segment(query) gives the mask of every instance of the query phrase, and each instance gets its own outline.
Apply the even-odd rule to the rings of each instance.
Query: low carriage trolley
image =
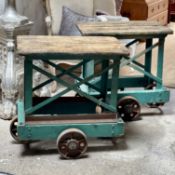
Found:
[[[127,56],[129,52],[116,38],[110,37],[85,37],[45,36],[18,36],[17,43],[18,54],[24,57],[20,59],[24,58],[24,101],[22,100],[18,101],[18,118],[13,120],[11,124],[11,134],[16,140],[23,141],[46,140],[57,140],[57,148],[62,157],[67,158],[77,158],[87,151],[87,137],[116,137],[124,134],[124,122],[117,114],[118,78],[120,61],[123,56]],[[34,96],[33,92],[54,81],[57,82],[65,87],[62,91],[51,97],[46,98],[36,97]],[[75,70],[83,66],[94,59],[95,64],[101,66],[101,70],[98,72],[90,75],[83,79],[78,76],[74,73]],[[33,70],[34,70],[49,78],[48,80],[33,88]],[[67,59],[72,60],[80,60],[77,64],[66,69],[54,63],[54,60],[59,60],[63,60]],[[34,64],[37,59],[55,68],[60,72],[56,75],[53,75],[46,70]],[[81,90],[80,85],[86,85],[99,92],[98,95],[89,94]],[[98,88],[89,82],[93,79],[100,76],[102,77],[101,85]],[[109,70],[112,70],[111,91],[107,91],[107,85],[109,80],[108,76]],[[61,78],[66,75],[77,80],[72,84]],[[79,95],[72,97],[63,96],[72,90],[74,91]]]
[[[145,41],[146,45],[145,49],[140,52],[133,57],[125,57],[121,60],[120,69],[126,65],[142,74],[138,76],[119,76],[119,87],[120,91],[118,91],[118,111],[121,117],[126,121],[135,119],[139,116],[141,109],[141,105],[148,105],[151,107],[156,107],[160,106],[169,101],[169,92],[163,85],[162,77],[163,73],[164,53],[164,47],[165,39],[169,34],[173,34],[172,30],[166,26],[161,26],[158,22],[150,21],[132,21],[122,22],[111,21],[107,22],[92,22],[80,23],[77,25],[79,29],[84,36],[112,36],[118,39],[134,39],[126,46],[130,46],[141,40]],[[152,63],[153,57],[152,52],[154,48],[158,48],[157,61],[157,72],[155,76],[152,72]],[[141,56],[145,56],[145,60],[143,64],[138,61]],[[94,82],[94,86],[98,87],[101,80]],[[93,70],[86,69],[87,71],[86,75],[91,74]],[[108,90],[110,91],[112,85],[108,84]],[[137,109],[133,108],[134,105],[139,106]],[[92,67],[92,65],[88,64],[87,63],[87,67]],[[90,87],[89,89],[89,93],[92,93]],[[153,39],[158,39],[156,40],[153,43]]]

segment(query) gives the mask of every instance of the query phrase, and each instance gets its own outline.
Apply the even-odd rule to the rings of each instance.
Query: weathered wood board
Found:
[[[121,38],[134,38],[154,36],[155,37],[159,37],[162,35],[174,34],[173,33],[173,31],[169,28],[167,26],[163,26],[158,23],[159,22],[147,21],[131,21],[127,22],[93,22],[81,23],[77,24],[77,25],[79,29],[82,33],[83,35],[100,36],[114,36],[120,39]]]
[[[43,54],[50,53],[55,54],[59,53],[61,54],[82,55],[90,54],[103,55],[127,55],[129,54],[129,50],[115,38],[111,37],[101,37],[71,36],[20,36],[17,39],[17,48],[18,54],[24,55],[37,54]]]

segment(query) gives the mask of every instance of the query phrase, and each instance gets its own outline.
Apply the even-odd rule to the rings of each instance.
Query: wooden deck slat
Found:
[[[150,21],[130,21],[128,22],[95,22],[79,23],[78,26],[79,30],[81,31],[83,35],[90,35],[95,36],[99,35],[106,36],[132,36],[133,38],[136,36],[157,36],[164,35],[173,34],[173,31],[167,27],[165,26],[163,26],[156,22]]]
[[[57,54],[62,54],[83,55],[90,54],[105,55],[111,54],[118,55],[128,55],[129,53],[128,49],[115,38],[111,37],[91,37],[71,36],[19,36],[17,39],[17,48],[18,54],[24,55],[37,54],[50,54],[48,53]]]
[[[89,24],[87,25],[91,24],[96,25],[96,24],[98,25],[102,25],[103,27],[104,23],[108,24],[108,26],[119,25],[119,24],[123,26],[162,26],[161,24],[156,21],[137,21],[139,20],[135,21],[133,20],[131,21],[111,21],[103,22],[99,21],[91,22],[81,22],[77,23],[77,25],[84,24]]]

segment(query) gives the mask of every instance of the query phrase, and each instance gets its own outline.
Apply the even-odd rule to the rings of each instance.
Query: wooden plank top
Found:
[[[115,38],[111,37],[101,37],[71,36],[18,36],[17,41],[17,50],[18,54],[23,55],[28,55],[49,54],[55,54],[60,55],[58,54],[67,55],[116,55],[120,55],[124,56],[129,54],[129,50]]]
[[[87,36],[91,35],[92,36],[114,36],[118,38],[118,39],[125,38],[146,38],[150,37],[151,38],[165,36],[169,34],[173,34],[173,30],[165,26],[160,25],[158,22],[150,21],[131,21],[127,22],[93,22],[81,23],[77,24],[78,27],[82,34]]]

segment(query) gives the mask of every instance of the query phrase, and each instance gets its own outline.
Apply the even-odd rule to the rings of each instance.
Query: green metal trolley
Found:
[[[122,136],[124,133],[124,123],[122,119],[118,117],[117,113],[118,95],[118,76],[121,57],[129,55],[129,51],[116,39],[112,37],[75,37],[53,36],[18,36],[17,43],[18,54],[22,56],[21,59],[24,58],[24,100],[18,101],[18,118],[13,120],[10,128],[11,134],[16,140],[21,141],[50,140],[57,140],[57,148],[62,157],[67,158],[77,158],[86,152],[87,146],[87,137],[113,137]],[[35,96],[33,92],[47,85],[53,81],[57,82],[65,87],[62,91],[51,97],[45,98]],[[92,60],[101,67],[100,71],[92,74],[83,79],[76,75],[74,71],[92,61]],[[49,78],[48,80],[33,88],[33,70],[34,70]],[[58,75],[53,75],[47,70],[33,64],[37,59],[53,67],[59,71]],[[55,64],[54,60],[80,60],[77,64],[65,69],[59,65]],[[80,86],[86,85],[98,92],[98,95],[89,94],[81,90]],[[98,88],[90,83],[92,79],[101,76],[103,81],[100,82],[100,86]],[[66,81],[62,78],[65,74],[66,75],[76,80],[73,84]],[[112,71],[112,77],[110,81],[111,85],[111,91],[109,92],[106,85],[109,83],[109,71]],[[64,95],[73,90],[79,95],[73,97]]]
[[[164,53],[164,47],[165,39],[169,34],[173,34],[172,30],[166,26],[161,26],[158,22],[150,21],[132,21],[122,22],[111,21],[107,22],[91,22],[81,23],[77,26],[84,36],[112,36],[118,39],[135,39],[126,46],[128,47],[132,45],[141,40],[146,42],[145,49],[140,52],[133,57],[124,56],[121,61],[120,68],[128,66],[140,73],[140,76],[119,76],[119,87],[120,91],[118,91],[118,111],[121,117],[126,121],[131,120],[135,120],[139,116],[141,109],[141,105],[148,105],[152,107],[156,107],[160,106],[169,101],[169,92],[163,84],[162,77],[163,73]],[[157,72],[155,76],[152,72],[152,63],[153,57],[152,52],[154,48],[158,48],[157,61]],[[145,56],[145,62],[141,64],[138,60],[141,56]],[[95,81],[94,84],[97,88],[101,80]],[[92,70],[88,71],[87,69],[86,75],[91,74]],[[109,92],[111,88],[110,82],[108,85]],[[87,63],[87,67],[92,67],[92,65],[88,64]],[[89,87],[89,93],[92,93],[92,91]],[[133,106],[139,106],[139,108],[133,108]]]

